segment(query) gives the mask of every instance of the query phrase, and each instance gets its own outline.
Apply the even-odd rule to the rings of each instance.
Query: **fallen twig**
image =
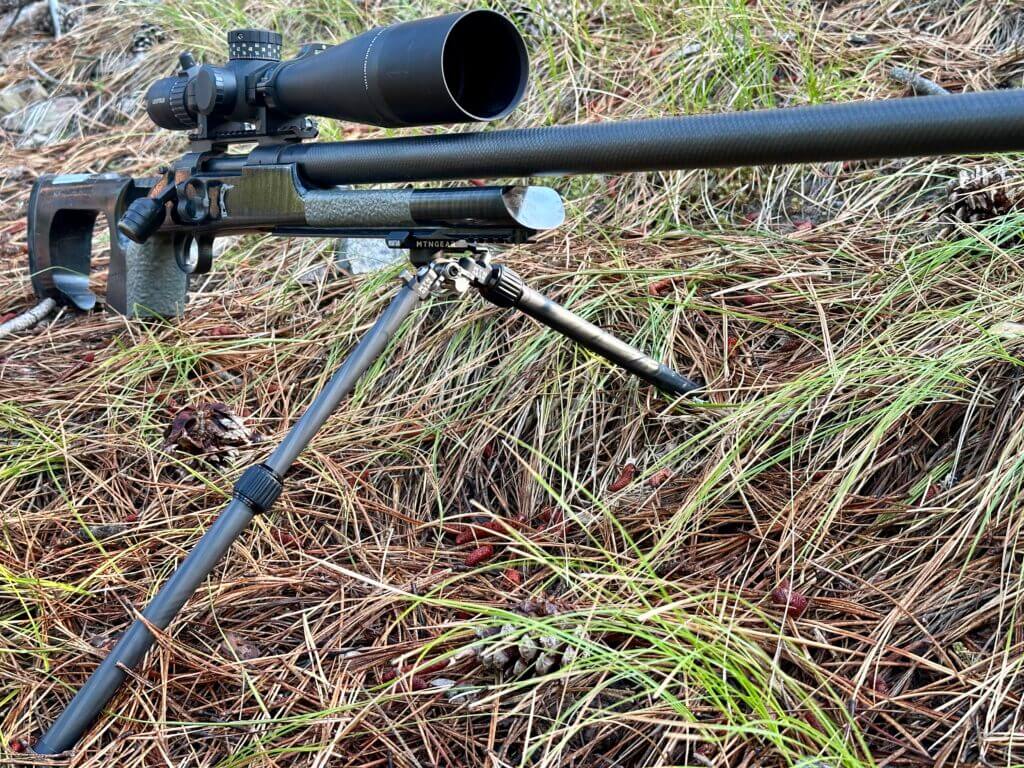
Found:
[[[893,66],[890,70],[889,74],[891,79],[908,87],[912,90],[915,95],[949,95],[950,91],[933,81],[915,72],[900,66]]]
[[[60,20],[60,12],[57,0],[48,0],[48,6],[53,28],[53,35],[54,39],[59,39],[62,35]]]
[[[47,298],[34,307],[4,323],[0,325],[0,338],[25,330],[32,327],[38,323],[56,307],[56,301],[51,298]]]

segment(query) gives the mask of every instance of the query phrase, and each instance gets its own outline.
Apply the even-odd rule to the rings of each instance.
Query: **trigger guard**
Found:
[[[211,270],[213,261],[213,246],[214,238],[209,236],[195,236],[188,234],[175,236],[174,241],[174,256],[179,269],[186,274],[206,274]],[[196,259],[192,260],[192,247],[194,243],[196,250]]]

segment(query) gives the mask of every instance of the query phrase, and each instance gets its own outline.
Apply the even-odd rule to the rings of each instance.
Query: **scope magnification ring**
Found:
[[[168,97],[168,103],[173,116],[183,127],[195,127],[197,124],[197,119],[188,111],[186,94],[188,83],[186,77],[181,77],[174,80],[169,90]]]
[[[281,56],[282,36],[278,33],[267,30],[250,29],[229,30],[227,37],[230,60],[254,60],[279,61]]]

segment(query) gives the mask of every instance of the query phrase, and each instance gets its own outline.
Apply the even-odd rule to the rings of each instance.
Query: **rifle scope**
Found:
[[[266,30],[233,30],[228,33],[229,60],[225,66],[199,65],[189,53],[181,54],[178,74],[156,81],[146,94],[147,113],[158,126],[174,130],[198,129],[197,138],[229,142],[251,135],[308,138],[313,130],[307,114],[385,127],[417,126],[493,120],[507,115],[521,100],[528,80],[528,58],[524,41],[511,21],[494,11],[474,10],[372,29],[340,45],[305,44],[296,59],[280,62],[282,35]]]

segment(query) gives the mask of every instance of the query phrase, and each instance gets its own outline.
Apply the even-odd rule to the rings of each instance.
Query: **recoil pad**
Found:
[[[281,477],[268,467],[262,464],[249,466],[236,483],[233,490],[234,497],[242,501],[255,513],[260,514],[269,510],[280,494],[283,488],[283,483]]]
[[[504,266],[500,265],[493,267],[487,286],[482,291],[487,299],[498,306],[505,307],[513,307],[517,305],[525,290],[525,283],[517,273]]]

